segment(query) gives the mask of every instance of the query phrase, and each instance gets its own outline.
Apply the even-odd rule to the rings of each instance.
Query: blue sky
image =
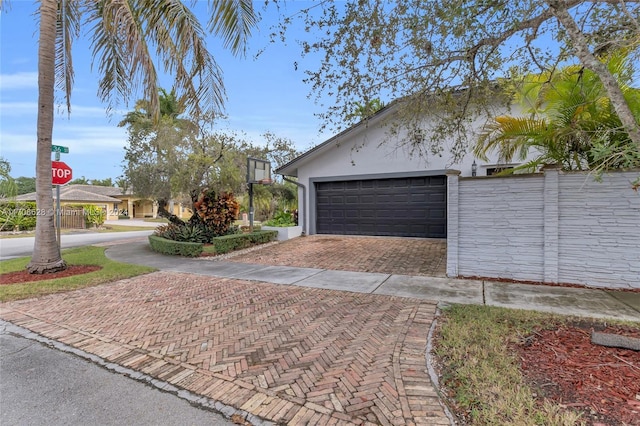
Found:
[[[303,29],[293,27],[286,45],[280,42],[270,43],[269,37],[271,26],[277,22],[275,11],[262,12],[262,2],[257,2],[256,6],[263,16],[249,43],[246,58],[238,58],[223,50],[215,38],[209,37],[208,46],[224,73],[224,81],[228,99],[226,106],[227,119],[216,123],[215,127],[221,131],[232,130],[244,132],[255,143],[261,143],[260,135],[267,131],[292,140],[299,150],[306,150],[331,136],[318,133],[321,123],[314,115],[321,107],[308,98],[310,87],[303,82],[305,69],[315,69],[314,58],[301,56],[301,50],[295,41],[295,34]],[[11,176],[35,176],[37,96],[37,23],[33,14],[37,6],[33,0],[12,0],[0,17],[0,155],[11,163]],[[133,102],[108,118],[105,105],[97,98],[97,72],[91,70],[89,40],[81,35],[74,45],[73,54],[75,81],[72,97],[72,111],[69,117],[61,106],[54,123],[53,144],[69,147],[70,154],[62,154],[61,159],[73,169],[74,179],[83,176],[89,179],[116,178],[122,174],[122,163],[127,136],[125,128],[116,127],[124,112],[133,108]],[[286,4],[287,15],[310,3],[293,1]],[[206,2],[202,1],[196,9],[197,15],[206,10]],[[170,89],[171,79],[167,77],[161,82],[162,87]],[[254,55],[263,48],[263,53],[255,60]],[[207,22],[204,13],[200,21]],[[141,97],[133,95],[132,102]],[[298,62],[297,71],[293,63]]]

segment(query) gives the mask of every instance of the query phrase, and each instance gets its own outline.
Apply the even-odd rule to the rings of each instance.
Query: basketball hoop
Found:
[[[247,157],[247,179],[249,194],[249,213],[250,231],[253,232],[254,207],[253,206],[253,185],[256,184],[269,185],[273,183],[271,176],[271,165],[269,160],[260,159],[249,157]]]
[[[264,181],[267,180],[271,181],[271,165],[268,160],[264,160],[248,157],[247,160],[247,183],[264,184]]]

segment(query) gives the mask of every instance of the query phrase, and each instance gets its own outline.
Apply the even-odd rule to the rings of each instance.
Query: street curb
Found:
[[[0,334],[11,334],[41,343],[54,349],[74,355],[113,372],[121,374],[139,382],[164,392],[172,394],[194,406],[218,413],[230,420],[234,417],[240,417],[252,425],[259,426],[276,426],[273,422],[266,421],[250,413],[177,387],[167,382],[159,380],[148,375],[107,361],[100,357],[72,347],[60,342],[50,339],[7,321],[0,319]]]

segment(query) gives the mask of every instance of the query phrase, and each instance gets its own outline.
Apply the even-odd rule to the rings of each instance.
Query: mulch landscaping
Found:
[[[640,425],[640,352],[627,349],[606,347],[591,343],[591,332],[595,331],[640,338],[640,327],[604,325],[583,321],[561,326],[555,329],[537,331],[514,348],[521,358],[521,369],[526,379],[536,391],[541,403],[545,398],[563,406],[580,411],[587,424],[595,426],[608,425]]]
[[[4,285],[31,282],[54,279],[89,273],[103,268],[101,266],[93,265],[70,265],[65,270],[53,273],[43,274],[32,274],[25,270],[0,274],[0,285]]]

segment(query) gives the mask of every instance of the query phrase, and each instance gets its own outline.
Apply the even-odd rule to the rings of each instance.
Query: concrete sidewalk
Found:
[[[624,320],[640,322],[640,293],[556,286],[455,279],[448,278],[357,272],[231,262],[214,258],[188,258],[162,255],[151,251],[146,240],[134,243],[109,247],[106,255],[113,260],[156,267],[161,270],[289,285],[364,293],[409,297],[449,304],[479,304],[587,317]]]

